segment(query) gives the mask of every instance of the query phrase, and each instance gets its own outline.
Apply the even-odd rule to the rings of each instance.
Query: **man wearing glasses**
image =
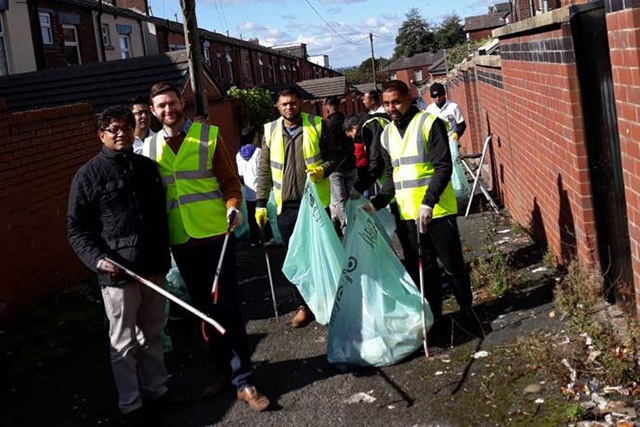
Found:
[[[133,153],[135,119],[129,107],[109,107],[98,118],[98,135],[103,145],[99,153],[80,168],[72,181],[69,197],[67,224],[69,242],[82,262],[97,275],[109,324],[109,335],[112,370],[119,397],[119,409],[128,425],[137,425],[156,412],[148,408],[177,408],[178,401],[167,394],[167,377],[160,334],[164,324],[164,301],[162,296],[132,280],[107,259],[111,259],[164,287],[164,275],[170,266],[169,241],[165,203],[165,189],[155,163],[149,159]]]
[[[133,151],[137,154],[141,154],[144,141],[148,137],[150,137],[156,134],[150,127],[152,114],[150,110],[148,97],[142,95],[135,98],[130,102],[132,106],[132,112],[135,118],[136,124],[134,134]]]

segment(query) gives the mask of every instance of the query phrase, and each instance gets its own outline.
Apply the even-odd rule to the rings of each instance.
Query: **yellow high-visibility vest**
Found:
[[[273,187],[274,197],[277,208],[277,213],[280,214],[282,209],[282,190],[285,162],[285,155],[283,129],[283,117],[264,125],[265,144],[270,150],[270,164]],[[324,162],[321,155],[320,143],[322,124],[322,117],[301,113],[302,120],[303,142],[303,154],[305,163],[307,168],[319,166]],[[329,206],[330,200],[330,183],[328,177],[326,177],[316,183],[318,194],[322,203],[325,208]]]
[[[386,127],[381,138],[381,144],[390,155],[393,168],[393,178],[395,189],[395,195],[402,220],[416,220],[418,216],[418,211],[435,170],[432,164],[426,160],[429,147],[429,134],[432,126],[437,116],[423,112],[419,112],[414,116],[405,132],[404,137],[400,137],[400,133],[394,123]],[[433,218],[437,218],[457,214],[457,202],[451,181],[450,180],[433,210]]]
[[[144,142],[142,154],[157,162],[166,187],[166,198],[171,245],[183,244],[192,238],[200,239],[224,234],[227,228],[226,213],[226,205],[212,166],[212,161],[215,151],[218,132],[218,127],[193,122],[177,154],[167,144],[161,131]]]

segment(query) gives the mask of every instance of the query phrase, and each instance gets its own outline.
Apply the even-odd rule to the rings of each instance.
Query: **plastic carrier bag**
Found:
[[[307,179],[304,192],[295,226],[289,242],[289,246],[282,269],[288,280],[295,284],[309,307],[314,314],[317,322],[324,325],[328,323],[330,318],[338,282],[345,256],[345,252],[335,231],[333,225],[320,200],[315,184]]]
[[[246,189],[244,185],[241,185],[242,201],[240,211],[244,219],[243,223],[239,227],[234,230],[234,235],[237,239],[242,240],[249,240],[250,234],[250,229],[248,219],[248,213],[246,201]]]
[[[271,191],[270,197],[267,203],[267,208],[269,223],[271,228],[273,239],[276,244],[281,245],[283,241],[281,235],[279,231],[277,219],[277,207],[275,203],[274,193]]]
[[[383,236],[388,243],[392,245],[391,240],[395,232],[396,226],[395,219],[389,208],[386,207],[376,212],[373,216],[373,218],[379,228],[384,231]],[[355,223],[355,216],[359,208],[369,201],[364,196],[357,199],[347,199],[346,209],[347,227],[345,231],[345,236],[349,234],[350,224]],[[343,243],[346,244],[347,238],[343,239]]]
[[[361,208],[357,208],[352,226],[346,236],[345,252],[347,256],[342,272],[330,321],[327,345],[328,362],[344,367],[356,365],[361,366],[383,366],[393,364],[408,356],[421,347],[423,338],[421,297],[419,291],[384,236],[384,232],[372,217]],[[425,308],[427,328],[431,328],[433,321],[431,310],[425,301]]]
[[[470,194],[470,187],[466,177],[464,167],[459,157],[458,142],[456,139],[450,139],[449,142],[452,160],[452,167],[453,165],[451,181],[457,199],[468,198]]]
[[[186,285],[178,269],[173,256],[171,256],[171,268],[166,275],[165,278],[166,289],[171,293],[186,302],[191,302],[190,296],[187,290]],[[168,352],[173,351],[172,340],[166,331],[166,328],[169,317],[170,305],[170,301],[165,298],[165,318],[163,331],[161,333],[161,338],[164,352]]]

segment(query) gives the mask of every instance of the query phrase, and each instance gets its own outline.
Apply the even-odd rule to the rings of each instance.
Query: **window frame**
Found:
[[[43,43],[43,44],[48,45],[54,45],[52,26],[51,17],[51,13],[47,12],[38,12],[39,17],[39,21]],[[42,18],[45,16],[48,22],[43,24]],[[49,41],[45,40],[45,29],[47,33]]]
[[[110,30],[110,27],[108,23],[103,23],[102,25],[102,29],[101,33],[102,41],[104,46],[112,46]]]
[[[6,42],[6,37],[4,31],[4,12],[0,12],[0,76],[9,75],[10,73],[10,67]]]
[[[129,34],[119,34],[118,37],[120,52],[120,59],[125,59],[132,58],[133,56],[131,41],[131,38]],[[122,40],[126,41],[127,46],[123,48]]]
[[[63,33],[65,29],[71,29],[75,35],[75,42],[71,42],[67,41],[63,35],[63,39],[65,51],[67,47],[75,47],[76,52],[78,60],[78,64],[74,65],[82,65],[83,62],[81,53],[80,46],[78,30],[78,26],[73,24],[62,24]]]

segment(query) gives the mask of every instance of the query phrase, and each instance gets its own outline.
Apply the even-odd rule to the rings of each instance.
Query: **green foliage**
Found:
[[[396,45],[393,57],[396,58],[403,56],[411,57],[415,54],[428,51],[435,51],[437,48],[434,31],[430,27],[426,20],[422,17],[418,9],[414,7],[405,15],[406,19],[402,24],[395,39]]]
[[[435,32],[435,41],[438,49],[448,49],[466,42],[466,36],[461,22],[461,19],[457,14],[453,13],[445,16]]]
[[[233,98],[242,99],[247,108],[250,123],[260,134],[264,124],[275,119],[274,108],[274,104],[271,98],[271,93],[267,90],[259,87],[255,87],[248,89],[240,89],[233,85],[228,91],[228,95]]]
[[[349,84],[354,84],[373,83],[373,75],[371,65],[371,59],[369,58],[363,61],[359,66],[344,71],[344,74]],[[375,62],[376,66],[376,81],[379,82],[386,80],[386,74],[380,71],[389,64],[389,60],[385,58],[376,58]]]
[[[568,421],[573,422],[577,422],[583,420],[587,414],[587,410],[582,406],[578,402],[567,407],[565,413]]]

